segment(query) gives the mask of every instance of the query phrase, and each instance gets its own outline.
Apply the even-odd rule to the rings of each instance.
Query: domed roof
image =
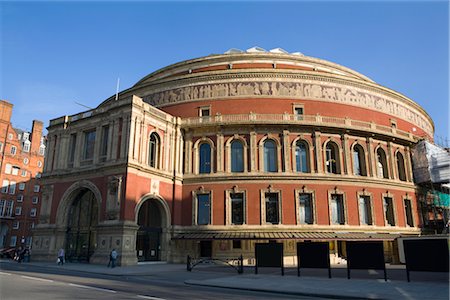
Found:
[[[155,83],[162,80],[179,75],[183,75],[231,69],[240,69],[243,71],[253,69],[261,69],[265,71],[273,70],[276,71],[285,70],[305,72],[313,72],[325,75],[327,74],[346,77],[353,79],[369,82],[375,82],[363,75],[349,68],[324,60],[307,56],[299,52],[288,53],[287,51],[281,48],[275,48],[268,51],[260,47],[255,46],[244,51],[236,48],[231,48],[223,54],[213,54],[203,57],[188,60],[173,64],[156,71],[146,76],[136,83],[133,87],[134,88],[151,83]]]

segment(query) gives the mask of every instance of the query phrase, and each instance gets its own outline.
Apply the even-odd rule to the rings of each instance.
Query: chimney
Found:
[[[13,104],[12,104],[5,100],[0,100],[0,121],[7,122],[5,123],[10,123],[12,114]]]
[[[39,150],[41,137],[42,137],[43,126],[43,122],[37,120],[33,120],[32,130],[31,137],[31,152],[38,152]]]

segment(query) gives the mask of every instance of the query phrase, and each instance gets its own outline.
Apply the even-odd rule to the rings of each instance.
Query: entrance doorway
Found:
[[[84,262],[88,262],[95,250],[96,236],[96,228],[98,224],[98,205],[94,194],[88,189],[81,189],[76,195],[70,207],[69,212],[66,234],[66,242],[65,246],[67,259],[70,261]]]
[[[139,228],[137,233],[136,246],[137,255],[138,261],[157,261],[161,260],[161,256],[162,224],[162,210],[161,206],[158,202],[158,200],[150,199],[145,201],[139,209],[138,218],[138,224]]]

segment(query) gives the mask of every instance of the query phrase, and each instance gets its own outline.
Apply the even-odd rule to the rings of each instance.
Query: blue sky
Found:
[[[306,55],[331,61],[351,68],[369,77],[378,83],[406,95],[422,106],[435,121],[436,136],[449,138],[449,3],[443,1],[310,1],[228,1],[182,1],[174,2],[138,1],[132,2],[104,1],[94,2],[88,1],[66,2],[59,1],[1,2],[0,97],[14,103],[13,126],[30,130],[32,119],[41,119],[47,127],[50,119],[86,110],[80,103],[93,108],[115,93],[117,80],[120,76],[120,90],[126,89],[146,75],[162,67],[184,60],[224,52],[230,48],[248,49],[256,45],[268,50],[279,47],[291,52],[300,51]]]

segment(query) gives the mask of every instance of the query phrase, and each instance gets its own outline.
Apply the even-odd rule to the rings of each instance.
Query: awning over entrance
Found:
[[[171,240],[240,240],[244,239],[253,240],[284,240],[289,239],[312,240],[393,240],[404,235],[399,234],[383,233],[348,232],[307,232],[288,231],[284,232],[193,232],[177,233]]]

